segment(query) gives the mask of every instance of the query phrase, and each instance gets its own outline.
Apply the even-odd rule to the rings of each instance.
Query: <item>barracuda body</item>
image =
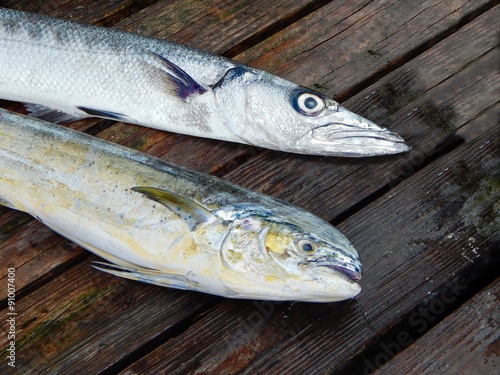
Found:
[[[178,44],[112,29],[80,24],[58,19],[0,8],[0,98],[27,103],[31,115],[53,122],[67,122],[91,116],[107,118],[175,132],[254,145],[277,150],[307,154],[346,156],[368,156],[403,152],[410,149],[399,136],[347,110],[323,95],[267,73],[224,58]]]
[[[358,255],[347,239],[336,229],[307,211],[277,199],[248,190],[216,178],[177,167],[135,151],[53,124],[0,109],[0,204],[27,212],[40,220],[55,231],[112,263],[100,263],[96,267],[119,276],[174,288],[194,290],[228,297],[327,302],[351,298],[361,290],[356,282],[361,276],[361,267]]]

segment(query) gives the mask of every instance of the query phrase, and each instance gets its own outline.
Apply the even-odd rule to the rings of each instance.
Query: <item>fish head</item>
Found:
[[[335,156],[364,157],[405,152],[411,150],[400,136],[348,110],[335,101],[315,91],[298,85],[265,72],[246,67],[238,67],[228,74],[218,83],[216,95],[220,98],[219,103],[223,102],[224,112],[229,115],[226,120],[237,136],[245,143],[260,145],[268,148],[304,154]]]
[[[232,272],[232,276],[225,279],[227,288],[233,291],[240,298],[247,298],[320,302],[331,302],[352,298],[360,292],[361,288],[357,282],[361,279],[361,264],[358,254],[350,242],[334,227],[309,213],[299,211],[300,223],[296,217],[288,218],[271,214],[263,211],[259,213],[254,211],[248,215],[242,215],[232,221],[222,245],[221,253],[225,267]]]

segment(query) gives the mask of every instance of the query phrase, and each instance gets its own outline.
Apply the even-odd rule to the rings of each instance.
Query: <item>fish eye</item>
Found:
[[[305,115],[311,116],[319,114],[326,106],[325,100],[316,94],[309,92],[303,92],[296,96],[294,104],[295,108],[301,113]]]
[[[316,250],[317,248],[315,244],[311,241],[307,239],[301,239],[296,242],[296,245],[300,251],[306,254],[313,254]]]

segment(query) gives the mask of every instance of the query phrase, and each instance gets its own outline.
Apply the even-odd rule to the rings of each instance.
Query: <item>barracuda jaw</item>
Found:
[[[328,124],[314,128],[302,139],[300,143],[308,142],[312,148],[322,150],[321,154],[329,156],[338,156],[361,157],[373,156],[398,153],[410,151],[411,149],[399,135],[384,128],[378,126],[372,122],[345,109],[339,106],[337,111],[330,114],[325,120],[329,120]]]

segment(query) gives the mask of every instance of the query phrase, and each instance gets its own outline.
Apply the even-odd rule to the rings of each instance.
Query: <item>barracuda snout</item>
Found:
[[[226,119],[241,142],[259,145],[272,149],[303,154],[350,157],[362,157],[400,153],[411,149],[400,136],[346,109],[333,100],[315,91],[295,84],[267,73],[239,66],[238,74],[226,75],[223,83],[218,86],[216,96],[230,114]]]
[[[307,153],[315,153],[328,156],[340,156],[361,157],[400,153],[411,149],[400,136],[346,109],[333,100],[307,89],[299,88],[292,92],[291,99],[294,109],[308,120],[311,125],[311,130],[298,139],[296,145],[298,152]]]
[[[384,128],[380,127],[372,122],[360,116],[355,114],[340,106],[339,106],[325,118],[329,123],[314,128],[299,141],[305,147],[310,147],[313,145],[324,151],[324,155],[335,156],[350,156],[357,157],[374,156],[388,154],[393,154],[410,151],[411,149],[399,135]]]

